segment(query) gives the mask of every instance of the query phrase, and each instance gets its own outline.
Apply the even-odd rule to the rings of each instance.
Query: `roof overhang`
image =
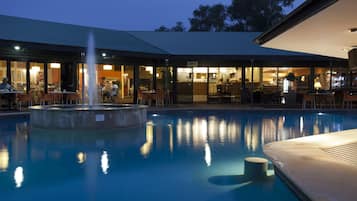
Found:
[[[357,28],[357,0],[307,0],[300,6],[287,16],[282,22],[256,38],[256,42],[264,47],[293,51],[315,54],[346,59],[348,56],[348,51],[357,47],[357,31],[351,33],[351,29]]]

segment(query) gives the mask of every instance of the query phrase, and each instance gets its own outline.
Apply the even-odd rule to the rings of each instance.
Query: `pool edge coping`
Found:
[[[275,170],[277,174],[297,196],[301,201],[326,200],[335,200],[346,201],[351,199],[346,198],[346,192],[348,193],[347,197],[353,195],[353,197],[357,197],[357,192],[354,192],[355,187],[354,182],[349,179],[357,176],[357,166],[351,164],[333,157],[323,150],[324,149],[348,144],[357,142],[357,129],[351,129],[342,131],[299,138],[289,140],[270,143],[264,146],[263,151],[266,156],[272,161]],[[335,172],[342,169],[345,170],[341,176],[341,172]],[[344,176],[349,182],[344,183]],[[317,180],[311,179],[317,177],[321,180]],[[331,172],[336,174],[326,174]],[[327,183],[330,185],[326,188]],[[339,167],[339,169],[334,168]]]

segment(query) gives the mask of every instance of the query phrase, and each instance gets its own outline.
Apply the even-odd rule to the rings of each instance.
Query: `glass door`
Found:
[[[193,101],[193,69],[189,67],[178,67],[177,70],[177,80],[176,84],[177,102],[180,103],[192,103]]]
[[[206,103],[207,101],[207,82],[208,68],[206,67],[194,67],[193,70],[194,75],[193,78],[193,102],[197,102],[195,103],[201,102],[202,104],[202,102]]]

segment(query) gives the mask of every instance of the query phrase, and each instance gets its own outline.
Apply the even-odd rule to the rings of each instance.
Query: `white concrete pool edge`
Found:
[[[349,144],[357,143],[357,129],[318,135],[267,144],[264,148],[264,152],[273,163],[276,170],[280,173],[296,188],[295,191],[304,193],[302,197],[306,197],[310,200],[317,201],[347,201],[354,200],[357,196],[357,166],[347,161],[329,154],[326,150]],[[352,149],[357,151],[357,148]],[[354,156],[357,158],[357,154]]]

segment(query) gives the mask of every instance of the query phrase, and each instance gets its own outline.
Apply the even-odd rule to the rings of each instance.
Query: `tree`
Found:
[[[193,11],[193,18],[189,18],[190,24],[191,26],[190,31],[224,31],[226,27],[226,26],[225,22],[227,17],[226,10],[225,6],[221,4],[217,4],[212,6],[206,5],[200,5],[199,8]]]
[[[170,30],[170,29],[163,25],[161,26],[157,29],[155,29],[155,32],[169,32]]]
[[[193,17],[189,18],[190,26],[189,31],[212,31],[216,32],[221,31],[265,31],[280,21],[285,17],[284,10],[288,7],[293,5],[294,0],[232,0],[232,4],[227,7],[221,4],[216,4],[212,6],[208,5],[201,5],[193,11]],[[177,22],[175,27],[169,28],[162,26],[154,31],[185,31],[185,28],[182,22]]]
[[[286,8],[293,5],[294,0],[240,0],[232,0],[232,4],[228,7],[228,11],[227,11],[231,21],[231,25],[229,26],[228,30],[233,31],[265,31],[274,25],[281,20],[282,20],[285,15],[283,11],[285,7]]]
[[[183,22],[179,21],[175,23],[177,24],[169,30],[172,32],[184,32],[186,29],[183,24]]]
[[[161,26],[157,29],[154,30],[157,32],[184,32],[186,29],[183,24],[183,22],[179,21],[175,23],[177,24],[176,25],[170,28],[167,27],[162,25],[163,26]]]

